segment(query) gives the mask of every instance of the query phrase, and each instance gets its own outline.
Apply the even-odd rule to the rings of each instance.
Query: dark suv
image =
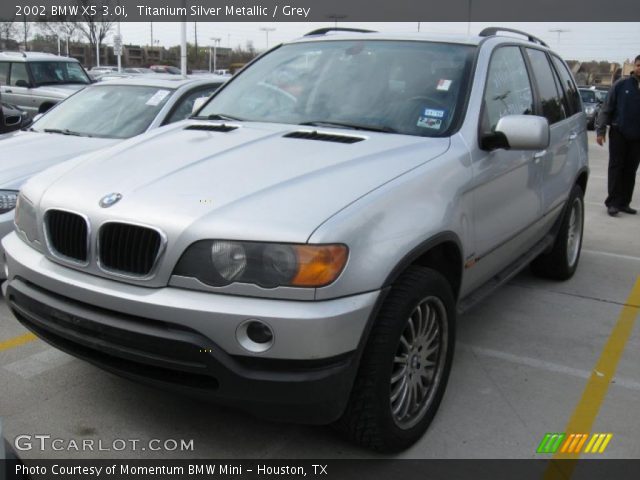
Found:
[[[602,102],[599,97],[598,93],[595,89],[585,88],[580,88],[579,90],[583,106],[583,110],[587,118],[587,126],[590,130],[594,129],[595,124]]]

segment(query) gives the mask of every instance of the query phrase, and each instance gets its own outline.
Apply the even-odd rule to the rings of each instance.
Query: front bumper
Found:
[[[169,287],[153,289],[129,285],[93,276],[55,264],[12,234],[3,240],[9,269],[9,278],[4,287],[7,303],[20,322],[46,341],[63,350],[120,375],[234,405],[263,417],[308,423],[328,423],[339,417],[346,404],[357,368],[361,340],[379,295],[379,291],[323,302],[302,302],[236,297],[184,290]],[[235,336],[236,329],[247,318],[259,319],[273,327],[275,343],[266,353],[252,354],[242,349]]]
[[[4,214],[0,214],[0,241],[4,237],[13,231],[14,227],[13,221],[14,219],[14,211],[11,211]],[[4,250],[1,241],[0,242],[0,282],[6,279],[6,276],[4,272],[5,268],[4,269],[5,264],[4,257],[5,259]]]

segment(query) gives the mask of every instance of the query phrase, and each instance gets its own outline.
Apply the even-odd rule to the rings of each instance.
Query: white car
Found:
[[[228,79],[221,77],[210,77],[198,80],[173,76],[166,78],[155,74],[147,78],[125,79],[94,84],[79,92],[46,113],[27,131],[22,131],[0,137],[2,160],[0,167],[0,239],[13,230],[14,210],[19,188],[31,176],[49,167],[79,155],[95,151],[156,128],[187,118],[191,113],[196,99],[208,97]],[[4,265],[3,251],[0,245],[0,267]],[[0,268],[0,281],[5,278],[4,269]]]

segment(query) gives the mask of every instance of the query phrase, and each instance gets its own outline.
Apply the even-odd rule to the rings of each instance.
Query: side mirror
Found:
[[[30,88],[31,85],[26,81],[22,79],[16,81],[15,86],[20,87],[26,88]]]
[[[202,106],[208,101],[209,97],[203,96],[204,97],[199,97],[195,99],[193,105],[191,113],[194,114],[201,109]]]
[[[550,137],[550,131],[548,121],[545,117],[529,115],[507,115],[499,120],[495,128],[495,132],[487,136],[482,139],[482,147],[486,149],[491,150],[500,148],[518,150],[541,150],[549,147]]]

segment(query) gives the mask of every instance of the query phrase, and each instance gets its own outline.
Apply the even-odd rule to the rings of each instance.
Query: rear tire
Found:
[[[584,194],[580,186],[575,185],[569,198],[562,222],[555,241],[550,252],[542,254],[531,263],[531,269],[533,273],[541,277],[559,280],[566,280],[572,277],[576,270],[579,260],[583,237],[584,215]]]
[[[366,347],[346,410],[335,425],[352,440],[365,447],[384,452],[392,452],[406,449],[422,437],[435,415],[443,396],[451,367],[455,342],[455,301],[450,285],[442,275],[434,270],[413,265],[396,281],[388,295],[376,319]]]

